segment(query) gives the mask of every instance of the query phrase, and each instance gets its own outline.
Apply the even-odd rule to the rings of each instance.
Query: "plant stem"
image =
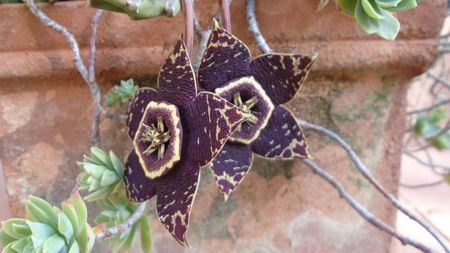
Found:
[[[193,51],[194,28],[194,14],[193,1],[191,0],[183,0],[184,5],[183,6],[184,10],[185,24],[185,33],[184,35],[185,43],[189,56],[191,56]]]

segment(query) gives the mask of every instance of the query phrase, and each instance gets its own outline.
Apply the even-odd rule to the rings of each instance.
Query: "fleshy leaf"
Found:
[[[139,222],[140,226],[141,244],[141,247],[144,253],[150,253],[152,248],[152,244],[151,227],[147,217],[145,216],[143,216],[140,220]]]
[[[120,85],[115,86],[107,93],[105,102],[108,107],[117,107],[122,105],[128,102],[134,95],[138,89],[138,86],[134,84],[133,78],[125,81],[123,80],[120,81]]]
[[[45,241],[43,247],[43,253],[58,253],[65,245],[65,243],[63,239],[61,238],[56,234],[54,234]]]
[[[212,92],[217,88],[222,86],[232,80],[240,77],[249,75],[250,52],[244,43],[234,36],[219,26],[217,22],[215,22],[214,28],[211,34],[198,71],[198,77],[199,85],[205,89]]]
[[[305,137],[301,128],[297,123],[291,112],[281,106],[277,106],[274,111],[270,120],[266,127],[262,132],[259,138],[252,143],[252,148],[253,152],[266,158],[277,158],[281,159],[304,158],[310,158],[306,142]]]
[[[391,40],[395,39],[400,29],[400,24],[398,20],[393,16],[389,12],[382,9],[380,10],[383,17],[382,19],[375,19],[369,16],[365,11],[362,5],[362,0],[358,0],[358,3],[355,10],[355,17],[357,21],[360,26],[366,33],[371,34],[375,33],[385,39]]]
[[[375,0],[375,1],[379,6],[383,8],[390,7],[394,7],[398,5],[402,0]]]
[[[162,67],[158,76],[158,85],[160,94],[164,100],[176,105],[182,105],[188,101],[192,101],[195,97],[197,92],[195,75],[185,46],[181,37],[177,43],[173,52],[171,53]]]
[[[180,162],[168,174],[163,177],[155,179],[157,183],[157,210],[159,218],[166,228],[179,243],[185,246],[188,246],[186,235],[188,228],[191,209],[194,200],[198,185],[200,171],[198,166],[192,164],[188,164]]]
[[[52,206],[46,201],[40,198],[34,196],[30,196],[27,201],[26,207],[27,213],[33,221],[35,221],[47,224],[51,226],[55,229],[57,228],[57,215],[54,210]]]
[[[27,222],[27,223],[30,227],[32,234],[31,238],[33,243],[34,248],[37,249],[41,248],[46,240],[52,235],[56,232],[53,228],[45,224],[36,222],[28,221]]]
[[[155,182],[147,177],[146,176],[142,166],[139,161],[138,157],[134,150],[129,154],[129,155],[125,165],[125,172],[124,177],[127,195],[130,200],[137,202],[141,202],[149,199],[153,197],[156,193]]]
[[[257,57],[252,61],[250,66],[252,74],[265,91],[275,105],[283,104],[292,99],[304,81],[312,65],[316,58],[316,56],[311,57],[299,55],[279,54],[267,54]]]
[[[70,243],[74,234],[74,230],[72,225],[69,219],[64,213],[65,212],[60,212],[58,215],[58,232],[64,235],[65,239],[68,245]]]
[[[381,15],[381,10],[377,4],[376,5],[375,0],[361,0],[362,6],[367,15],[368,15],[372,18],[377,19],[382,19],[384,18],[382,14]]]
[[[216,158],[212,161],[211,166],[217,185],[218,183],[219,189],[224,193],[225,201],[234,189],[238,186],[250,169],[253,160],[252,153],[250,146],[236,143],[229,143],[224,146],[222,150]]]
[[[151,101],[158,101],[159,96],[157,91],[153,89],[149,88],[140,88],[136,93],[132,101],[128,111],[127,125],[128,133],[129,137],[133,140],[136,132],[139,126],[141,120],[144,114],[147,104]]]
[[[352,15],[354,15],[357,3],[357,0],[338,0],[337,2],[339,7],[343,10],[346,14],[354,16]]]
[[[391,7],[384,8],[389,11],[393,11],[397,12],[406,11],[414,8],[418,6],[417,1],[415,0],[402,0],[398,5]]]
[[[80,253],[80,249],[78,244],[77,241],[74,241],[70,247],[69,251],[67,252],[70,253]]]
[[[186,120],[192,123],[190,125],[191,129],[187,129],[190,133],[189,147],[186,155],[194,159],[195,163],[203,166],[209,163],[218,153],[234,131],[243,120],[245,115],[236,107],[234,105],[222,98],[209,92],[200,92],[192,105],[189,115],[191,118]]]

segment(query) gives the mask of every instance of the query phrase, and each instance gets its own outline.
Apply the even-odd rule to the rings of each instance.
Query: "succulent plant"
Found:
[[[309,154],[303,131],[290,111],[283,105],[292,99],[298,92],[316,58],[304,55],[275,53],[265,54],[252,59],[248,48],[244,43],[221,27],[216,22],[211,34],[198,71],[198,82],[201,87],[222,97],[236,105],[246,114],[245,119],[210,165],[218,185],[226,199],[240,183],[251,168],[254,153],[263,157],[271,159],[309,158]]]
[[[138,89],[138,86],[134,84],[133,78],[125,81],[123,80],[120,81],[120,85],[115,86],[107,93],[106,98],[106,105],[109,107],[117,107],[122,105],[128,102],[134,95]]]
[[[139,89],[130,105],[127,122],[128,134],[133,141],[134,149],[129,155],[125,165],[126,169],[124,175],[127,194],[130,200],[138,202],[157,196],[157,211],[160,220],[177,241],[183,245],[187,245],[186,233],[188,229],[190,213],[197,189],[201,167],[206,165],[216,156],[230,136],[244,119],[244,115],[239,108],[222,98],[210,92],[200,91],[197,87],[195,76],[184,42],[181,37],[161,69],[158,78],[158,89],[144,88]]]
[[[368,34],[377,34],[382,37],[389,40],[394,40],[396,37],[400,29],[400,22],[390,13],[393,12],[405,11],[417,7],[419,0],[337,0],[338,4],[343,11],[350,15],[354,16],[360,27]]]
[[[180,12],[181,8],[181,4],[180,0],[89,0],[90,6],[95,8],[102,9],[109,11],[117,12],[126,14],[132,19],[137,20],[150,18],[160,16],[167,16],[171,17],[175,16]]]
[[[121,193],[124,186],[123,182],[124,166],[121,160],[110,150],[109,154],[98,148],[92,146],[90,156],[84,156],[84,161],[77,164],[84,170],[77,178],[78,183],[81,190],[87,190],[90,194],[85,197],[85,200],[89,201],[93,201],[106,198],[117,193]]]
[[[144,215],[126,231],[120,234],[117,234],[107,239],[107,243],[111,246],[114,252],[124,252],[130,249],[133,244],[136,240],[140,231],[141,239],[141,246],[144,253],[151,252],[152,245],[150,224],[147,217]],[[136,210],[137,204],[130,203],[126,197],[117,198],[115,199],[101,200],[97,203],[104,209],[95,220],[96,224],[103,224],[109,227],[117,226],[124,223]]]
[[[31,196],[27,199],[26,208],[27,215],[26,219],[15,218],[2,222],[2,227],[0,231],[0,243],[4,246],[3,253],[30,253],[34,252],[41,253],[77,253],[82,252],[87,253],[91,252],[95,239],[94,232],[87,222],[87,209],[80,195],[77,191],[66,201],[61,204],[61,209],[50,205],[48,202],[37,197]]]

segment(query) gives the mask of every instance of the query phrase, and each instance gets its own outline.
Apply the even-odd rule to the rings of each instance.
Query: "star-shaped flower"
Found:
[[[303,132],[292,113],[282,105],[293,98],[305,79],[316,57],[288,54],[267,54],[259,56],[251,60],[250,53],[245,44],[222,28],[216,22],[211,34],[198,71],[198,82],[201,87],[217,94],[238,106],[245,114],[245,120],[233,134],[220,153],[211,163],[211,167],[220,190],[224,193],[226,199],[242,180],[249,170],[253,160],[253,152],[266,158],[277,159],[309,158],[308,149]]]
[[[130,106],[127,120],[128,134],[133,141],[134,149],[129,155],[125,165],[125,180],[127,195],[131,200],[138,202],[144,201],[157,195],[157,211],[160,220],[173,236],[183,245],[187,245],[186,235],[191,207],[196,194],[201,166],[208,164],[218,153],[231,135],[244,119],[244,115],[239,108],[222,98],[210,92],[198,92],[194,74],[184,43],[180,39],[174,50],[163,65],[158,78],[158,90],[147,88],[142,88],[138,90]]]

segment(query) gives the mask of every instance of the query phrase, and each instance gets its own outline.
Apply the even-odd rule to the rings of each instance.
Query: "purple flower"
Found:
[[[194,74],[184,43],[180,39],[163,66],[158,77],[158,90],[147,88],[142,88],[138,90],[130,106],[127,121],[128,134],[133,141],[134,150],[130,153],[126,162],[125,181],[128,199],[138,202],[144,201],[157,195],[157,211],[160,220],[173,236],[183,245],[187,245],[186,234],[188,228],[190,211],[197,189],[200,171],[200,167],[206,165],[216,156],[230,136],[244,119],[240,109],[224,99],[210,92],[198,92]]]
[[[198,72],[198,82],[201,87],[217,94],[238,106],[245,114],[245,120],[232,135],[220,153],[210,164],[217,183],[227,199],[229,195],[238,185],[250,169],[253,159],[253,153],[270,159],[282,159],[305,158],[309,157],[308,149],[303,132],[292,113],[282,105],[293,98],[308,74],[315,57],[287,54],[267,54],[259,56],[251,61],[249,51],[245,44],[222,28],[216,23],[211,35]]]

